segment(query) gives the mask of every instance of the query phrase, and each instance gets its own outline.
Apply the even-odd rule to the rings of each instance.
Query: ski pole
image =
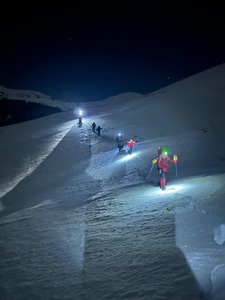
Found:
[[[175,166],[176,174],[176,178],[178,175],[177,166],[177,162],[175,162]]]
[[[146,178],[146,180],[148,180],[152,171],[155,164],[152,164],[151,168]]]

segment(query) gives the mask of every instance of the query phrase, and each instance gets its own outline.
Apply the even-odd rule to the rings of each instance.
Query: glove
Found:
[[[177,161],[178,159],[178,157],[175,153],[173,157],[174,161]]]
[[[152,162],[152,164],[155,164],[157,161],[157,159],[153,159]]]

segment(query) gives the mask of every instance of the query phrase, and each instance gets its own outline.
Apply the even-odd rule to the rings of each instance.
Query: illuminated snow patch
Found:
[[[123,154],[125,155],[121,157],[119,161],[124,162],[122,161],[127,161],[131,160],[137,156],[138,154],[138,152],[134,152],[136,153],[128,154],[129,153],[125,154]]]
[[[19,184],[22,180],[28,176],[45,160],[62,140],[65,136],[71,129],[74,125],[76,121],[68,121],[70,122],[65,122],[62,126],[58,126],[55,130],[52,135],[53,136],[51,141],[43,151],[41,155],[35,159],[34,160],[31,156],[27,155],[23,158],[22,172],[18,173],[14,178],[12,178],[10,183],[6,188],[5,186],[4,191],[0,191],[0,197],[4,196]],[[4,206],[0,205],[0,210],[4,210]]]
[[[179,191],[185,190],[186,188],[185,184],[183,184],[177,183],[179,184],[171,184],[167,185],[165,190],[162,190],[159,186],[155,187],[149,186],[147,194],[153,198],[154,197],[160,197],[164,195],[167,195],[175,193]]]
[[[121,150],[121,152],[120,152],[115,156],[113,160],[112,159],[113,164],[121,164],[131,160],[137,157],[140,152],[135,152],[131,154],[129,154],[125,151],[127,150]]]

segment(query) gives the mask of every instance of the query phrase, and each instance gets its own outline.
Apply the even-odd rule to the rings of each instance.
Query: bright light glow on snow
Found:
[[[139,153],[134,151],[132,154],[128,154],[127,152],[127,155],[122,156],[120,160],[118,161],[122,162],[131,160],[135,158],[138,154]]]

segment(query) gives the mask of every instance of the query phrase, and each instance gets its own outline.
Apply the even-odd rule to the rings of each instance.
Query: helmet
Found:
[[[166,147],[162,147],[161,150],[162,155],[167,155],[168,153],[168,148]]]

